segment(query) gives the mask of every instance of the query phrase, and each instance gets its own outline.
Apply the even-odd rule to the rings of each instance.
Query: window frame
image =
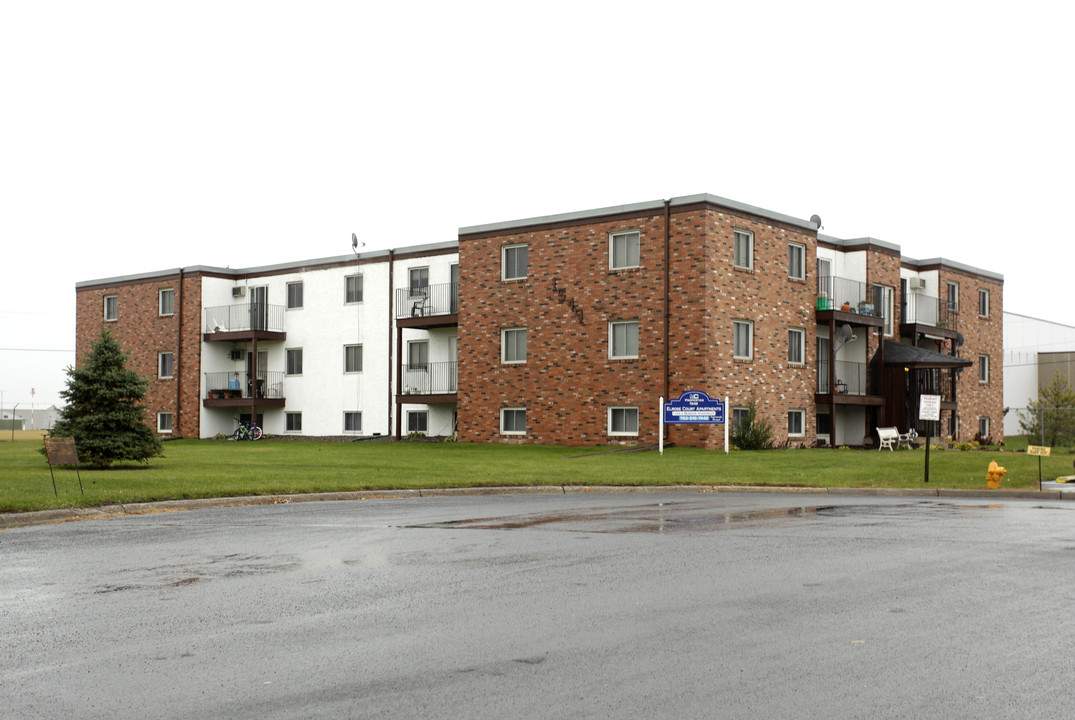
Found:
[[[612,360],[634,360],[639,358],[639,337],[640,325],[638,319],[632,320],[618,320],[610,321],[608,327],[608,357]],[[619,326],[626,328],[626,334],[623,339],[623,352],[617,354],[617,342],[616,333]],[[634,326],[634,353],[630,355],[631,335],[629,328]]]
[[[788,364],[795,366],[801,366],[805,365],[805,339],[806,333],[804,328],[788,328]],[[792,359],[792,352],[794,348],[798,351],[799,360]],[[797,343],[793,344],[793,336],[798,336]]]
[[[302,309],[304,305],[304,281],[292,281],[286,283],[286,310]],[[297,288],[297,293],[293,291]],[[293,303],[297,300],[297,305]]]
[[[297,347],[295,348],[285,348],[285,376],[303,376],[303,347]],[[293,371],[293,358],[297,358],[297,372]]]
[[[985,318],[989,317],[990,294],[988,290],[984,288],[978,288],[978,316]]]
[[[429,340],[423,339],[421,340],[414,340],[408,341],[407,348],[407,365],[408,371],[421,370],[429,370]],[[419,352],[420,357],[418,362],[414,362],[414,358],[415,348],[424,346],[424,352]]]
[[[978,432],[979,438],[983,439],[989,438],[990,434],[990,418],[985,416],[978,417]]]
[[[527,361],[527,327],[511,327],[501,329],[501,360],[502,364],[525,364]],[[522,349],[521,358],[516,355],[519,351],[517,338],[514,342],[509,343],[508,337],[510,333],[516,339],[519,333],[521,333],[522,341]]]
[[[176,294],[174,288],[161,288],[158,292],[158,317],[169,317],[175,315],[175,302]],[[170,308],[166,313],[164,303],[165,296],[170,298],[169,304]]]
[[[428,410],[413,410],[407,412],[407,430],[408,434],[418,432],[428,434]],[[416,427],[420,424],[422,427]],[[420,418],[421,422],[417,422]]]
[[[500,410],[500,435],[523,436],[527,434],[527,412],[525,407],[507,407]],[[514,419],[518,417],[518,413],[522,413],[522,429],[508,429],[506,420],[510,413]]]
[[[806,246],[800,243],[788,242],[788,277],[793,280],[806,281]],[[799,274],[794,274],[795,256],[796,251],[799,252],[798,263]]]
[[[746,270],[754,270],[754,232],[740,229],[733,229],[733,267]],[[746,242],[746,264],[740,264],[741,255],[740,246],[741,239]]]
[[[639,424],[640,426],[639,410],[637,406],[609,406],[607,414],[607,433],[609,436],[622,437],[635,437],[639,436]],[[625,420],[633,416],[634,422],[634,430],[614,430],[616,416],[617,412],[621,413],[621,417]]]
[[[946,281],[946,301],[949,312],[959,313],[959,283],[954,281]]]
[[[989,355],[980,354],[978,357],[978,380],[980,384],[988,384],[990,377],[990,366]]]
[[[290,433],[302,433],[302,411],[288,411],[284,413],[285,417],[285,432]],[[297,428],[292,426],[297,424]]]
[[[513,281],[526,279],[528,276],[528,255],[529,245],[525,243],[501,246],[501,279],[505,281]],[[517,257],[513,263],[509,263],[509,253],[515,255],[514,251],[519,251],[523,251],[524,256],[522,265],[523,265],[521,274],[509,274],[509,267],[511,267],[512,271],[518,273],[519,271]]]
[[[161,434],[171,434],[174,430],[174,416],[172,412],[168,411],[159,411],[156,418],[157,432]],[[167,427],[163,427],[162,421],[167,419]]]
[[[733,406],[730,411],[730,415],[729,419],[731,423],[730,431],[734,431],[739,423],[745,421],[749,414],[749,407],[745,406]]]
[[[343,411],[343,433],[359,433],[363,432],[362,427],[363,424],[362,411]],[[349,427],[349,423],[353,425],[357,424],[357,427]]]
[[[637,230],[623,230],[609,233],[609,270],[620,270],[633,269],[641,267],[641,233]],[[618,264],[616,258],[616,247],[619,240],[625,241],[623,264]],[[631,263],[632,237],[633,239],[634,263]]]
[[[345,276],[345,299],[344,304],[359,304],[363,302],[364,286],[364,277],[362,273]],[[351,299],[352,294],[350,285],[352,281],[356,281],[356,289],[357,299]]]
[[[158,379],[173,379],[175,369],[174,365],[175,361],[175,355],[174,351],[162,351],[158,353]],[[165,356],[169,357],[168,364],[168,374],[165,374]]]
[[[111,295],[107,295],[103,297],[103,320],[107,322],[114,322],[118,321],[118,295],[115,294]]]
[[[346,374],[357,374],[363,372],[364,355],[363,346],[360,342],[356,344],[346,344],[343,346],[344,354],[344,363],[343,372]],[[351,363],[353,351],[357,350],[357,368],[352,368]]]
[[[787,418],[788,424],[787,430],[789,438],[794,437],[804,437],[806,424],[805,419],[806,415],[804,409],[793,408],[788,410]],[[792,421],[793,417],[798,417],[798,432],[792,430]]]
[[[749,361],[753,361],[753,321],[739,319],[733,321],[733,359],[738,360]],[[739,353],[738,340],[738,326],[745,326],[747,334],[746,340],[747,344],[747,354],[744,355]]]
[[[425,296],[429,294],[429,266],[421,266],[419,267],[413,267],[408,269],[408,289],[409,297],[413,298]],[[418,275],[416,283],[416,272]]]

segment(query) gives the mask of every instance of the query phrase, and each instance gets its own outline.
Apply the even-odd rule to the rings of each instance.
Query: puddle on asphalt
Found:
[[[230,554],[209,557],[199,562],[180,563],[144,568],[118,569],[115,573],[117,582],[99,585],[92,591],[96,594],[103,594],[139,590],[159,590],[167,588],[180,588],[197,584],[201,581],[237,577],[248,575],[265,575],[289,571],[300,566],[298,559],[290,556],[266,556]]]
[[[828,505],[736,510],[714,512],[710,506],[694,502],[661,503],[577,512],[557,512],[489,518],[472,518],[406,526],[410,528],[500,530],[541,529],[594,533],[665,533],[718,531],[746,525],[771,525],[820,518],[848,519],[875,522],[912,514],[916,517],[959,514],[997,510],[1001,505],[962,505],[924,501],[891,505]]]

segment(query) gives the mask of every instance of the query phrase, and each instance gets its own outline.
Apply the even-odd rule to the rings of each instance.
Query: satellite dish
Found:
[[[840,334],[841,338],[845,343],[854,341],[857,339],[853,331],[852,327],[848,324],[844,324],[840,329]]]
[[[814,223],[818,228],[818,229],[822,229],[822,221],[819,215],[815,214],[810,217],[810,222]]]
[[[356,234],[352,232],[352,246],[353,250],[357,250],[358,244],[358,239]]]
[[[962,347],[965,341],[965,339],[962,333],[957,333],[957,336],[955,340],[955,344],[956,348]]]

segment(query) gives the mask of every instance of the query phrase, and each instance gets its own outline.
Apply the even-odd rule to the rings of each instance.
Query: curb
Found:
[[[14,513],[0,513],[0,530],[77,521],[203,509],[315,502],[507,495],[593,494],[606,493],[628,494],[675,493],[743,493],[903,497],[943,497],[956,498],[1068,500],[1062,491],[944,489],[880,488],[830,488],[755,486],[675,485],[671,486],[516,486],[380,490],[190,499],[108,505],[94,508],[74,508]],[[1075,492],[1069,498],[1075,501]]]

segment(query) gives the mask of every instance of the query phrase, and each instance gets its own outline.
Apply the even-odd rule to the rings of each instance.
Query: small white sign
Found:
[[[920,399],[919,420],[940,421],[940,409],[941,395],[921,395]]]

